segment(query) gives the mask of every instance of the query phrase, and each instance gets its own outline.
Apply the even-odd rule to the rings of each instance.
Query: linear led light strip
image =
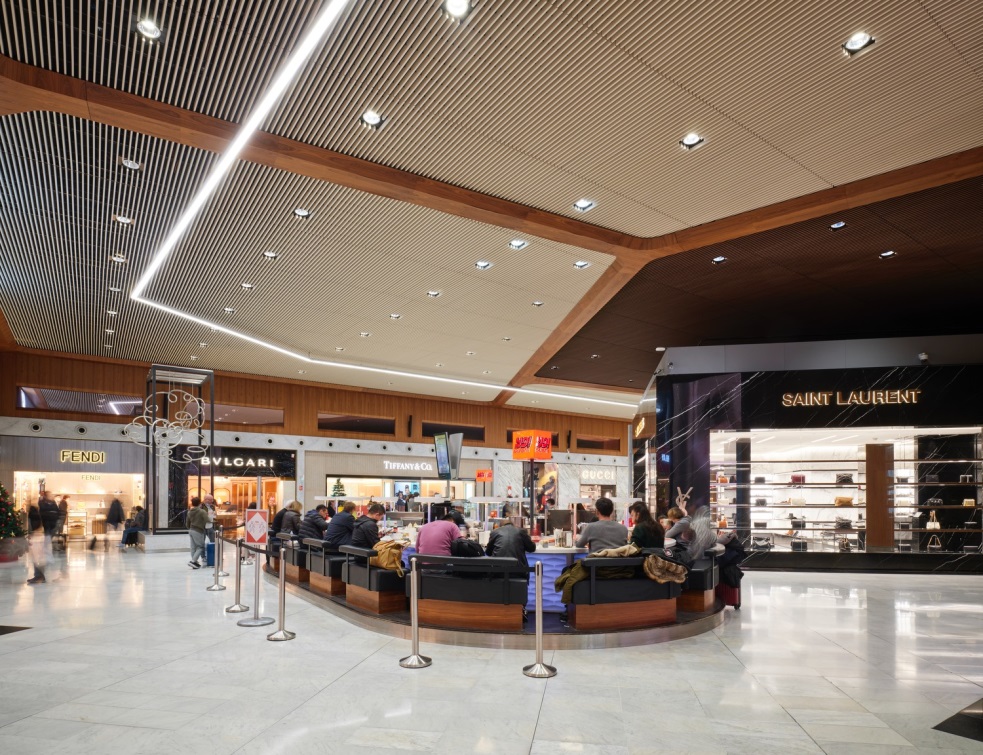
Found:
[[[600,399],[582,397],[420,374],[310,358],[284,348],[152,301],[143,296],[147,286],[173,251],[195,218],[229,172],[243,149],[324,37],[333,26],[348,0],[333,0],[322,12],[250,115],[163,242],[130,294],[130,298],[135,301],[220,331],[263,347],[308,363],[376,373],[400,376],[466,386],[506,390],[516,393],[583,401],[625,408],[635,408],[636,404]]]

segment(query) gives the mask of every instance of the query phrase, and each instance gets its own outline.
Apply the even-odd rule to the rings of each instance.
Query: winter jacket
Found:
[[[299,532],[301,516],[300,513],[292,510],[285,510],[281,525],[279,532],[288,532],[295,535]]]
[[[315,510],[308,513],[301,522],[299,528],[299,534],[302,539],[310,538],[319,540],[323,539],[328,528],[328,523],[318,511]]]
[[[61,517],[61,513],[56,503],[50,499],[40,499],[38,508],[45,534],[50,535],[56,533],[58,523]]]
[[[189,510],[186,520],[188,530],[204,533],[208,520],[208,512],[200,505]]]
[[[355,521],[354,517],[348,512],[340,512],[331,518],[324,536],[324,540],[327,547],[337,550],[341,545],[350,545],[352,542],[352,534]]]
[[[117,499],[113,499],[108,510],[106,521],[107,525],[115,527],[121,524],[126,520],[121,502]]]
[[[356,520],[354,525],[351,545],[355,547],[373,549],[380,539],[377,522],[364,514]]]
[[[29,531],[32,532],[43,528],[43,524],[38,506],[32,505],[29,509],[28,515]]]
[[[487,556],[494,557],[514,557],[524,566],[528,567],[526,553],[536,552],[536,546],[526,530],[519,528],[511,524],[501,525],[490,533],[488,542],[485,551]]]

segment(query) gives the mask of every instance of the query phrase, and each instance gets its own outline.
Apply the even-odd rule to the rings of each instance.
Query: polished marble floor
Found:
[[[749,573],[745,579],[743,608],[713,632],[695,638],[641,648],[549,652],[547,658],[560,672],[550,681],[525,678],[520,669],[533,660],[529,652],[425,646],[433,667],[406,671],[397,665],[410,643],[361,630],[291,595],[287,602],[287,628],[297,632],[294,642],[267,643],[268,628],[242,629],[222,609],[233,601],[231,591],[207,593],[211,570],[190,571],[185,555],[72,551],[60,579],[29,587],[24,564],[0,569],[0,625],[31,628],[0,636],[0,753],[233,753],[264,754],[429,752],[444,753],[851,753],[983,753],[983,743],[932,730],[933,726],[983,696],[983,577],[942,575],[932,576]],[[264,583],[265,615],[276,615],[274,586]]]

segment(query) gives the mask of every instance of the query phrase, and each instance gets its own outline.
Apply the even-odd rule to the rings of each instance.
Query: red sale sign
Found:
[[[268,541],[269,517],[269,512],[265,510],[251,509],[247,509],[245,513],[245,540],[246,544],[255,545],[266,545]]]

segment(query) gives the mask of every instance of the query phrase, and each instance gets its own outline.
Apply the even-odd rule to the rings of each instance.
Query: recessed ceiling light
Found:
[[[298,374],[306,374],[307,371],[305,370],[298,370]]]
[[[112,317],[112,316],[116,316],[118,313],[117,311],[113,310],[107,310],[107,314]]]
[[[544,301],[537,300],[530,303],[535,307],[541,307],[544,305]]]
[[[120,254],[115,254],[110,257],[111,261],[120,264],[126,263],[127,261],[126,257]]]
[[[829,225],[830,230],[838,230],[843,228],[847,225],[845,221],[837,221]]]
[[[687,150],[692,150],[704,144],[705,138],[694,132],[689,132],[679,142],[681,147]]]
[[[529,403],[533,404],[537,404],[540,402],[537,400],[533,400]]]
[[[119,293],[123,290],[121,288],[117,287],[110,286],[108,290],[111,292],[115,293]]]
[[[477,353],[473,351],[467,351],[466,354],[466,356],[473,356]]]
[[[263,256],[268,259],[274,259],[278,258],[279,254],[274,251],[263,251]]]
[[[463,391],[462,390],[461,395],[468,395],[468,393],[467,391]]]
[[[583,198],[576,201],[573,205],[574,209],[579,212],[588,212],[596,206],[596,202],[587,198]]]
[[[254,288],[254,284],[250,283],[244,282],[241,285],[242,289],[247,290],[251,290]]]
[[[549,368],[552,370],[557,370],[560,368],[556,365],[554,365]]]
[[[364,112],[361,117],[361,121],[367,126],[374,129],[380,128],[384,122],[384,118],[376,110],[369,109]]]
[[[438,290],[431,290],[427,292],[427,296],[430,298],[437,298],[441,296],[442,292]]]
[[[337,346],[339,347],[335,347],[335,351],[337,352],[341,352],[345,351],[345,347]]]
[[[439,368],[444,366],[443,363],[439,363],[439,362],[435,364],[436,365],[434,366]]]
[[[876,41],[870,34],[863,31],[859,31],[852,35],[847,41],[843,43],[842,48],[847,55],[852,57],[870,48]]]
[[[588,261],[581,260],[574,263],[573,266],[577,269],[581,270],[590,267],[591,263]]]
[[[483,369],[482,374],[488,375],[491,374],[491,371],[489,370],[484,370]]]
[[[199,345],[200,348],[207,348],[208,345],[207,342],[200,342]]]
[[[372,333],[370,332],[362,331],[364,332],[360,332],[360,337],[365,338],[371,337]]]
[[[666,351],[666,347],[662,346],[658,346],[660,347],[656,347],[655,350],[657,352],[664,352]]]
[[[505,336],[506,337],[502,337],[502,340],[506,342],[508,342],[512,340],[511,337]]]
[[[593,360],[599,359],[600,357],[600,355],[595,353],[596,354],[591,354],[590,358]]]
[[[136,27],[137,31],[144,37],[149,40],[156,40],[160,38],[162,34],[162,30],[153,20],[146,18],[137,22]]]
[[[462,19],[467,16],[471,9],[471,4],[470,0],[445,0],[443,7],[447,14],[456,19]]]
[[[105,344],[105,348],[108,349],[113,349],[112,344]]]
[[[192,355],[190,358],[190,360],[194,361],[198,360],[199,357],[197,356]]]
[[[475,263],[476,269],[484,271],[488,269],[493,266],[493,262],[486,260],[480,260]]]
[[[111,329],[106,329],[105,331],[106,333],[111,335],[115,333],[115,330]]]
[[[880,259],[891,259],[897,257],[897,252],[893,250],[889,250],[882,252],[878,255]]]
[[[114,220],[122,225],[127,226],[134,224],[134,219],[126,215],[114,214],[113,217]]]
[[[401,319],[401,314],[397,313],[391,313],[389,318],[393,320],[397,320]]]
[[[234,308],[230,307],[225,307],[223,311],[227,314],[235,314],[236,310]]]
[[[311,215],[311,211],[302,207],[298,207],[293,210],[295,216],[299,218],[307,218]]]
[[[718,255],[711,259],[712,264],[717,265],[723,264],[727,262],[728,258],[722,255]]]
[[[126,168],[133,171],[139,171],[142,167],[141,163],[130,158],[120,157],[119,159],[119,163]]]
[[[519,250],[523,249],[528,246],[528,242],[524,240],[520,239],[514,239],[509,242],[509,247],[514,250]]]

